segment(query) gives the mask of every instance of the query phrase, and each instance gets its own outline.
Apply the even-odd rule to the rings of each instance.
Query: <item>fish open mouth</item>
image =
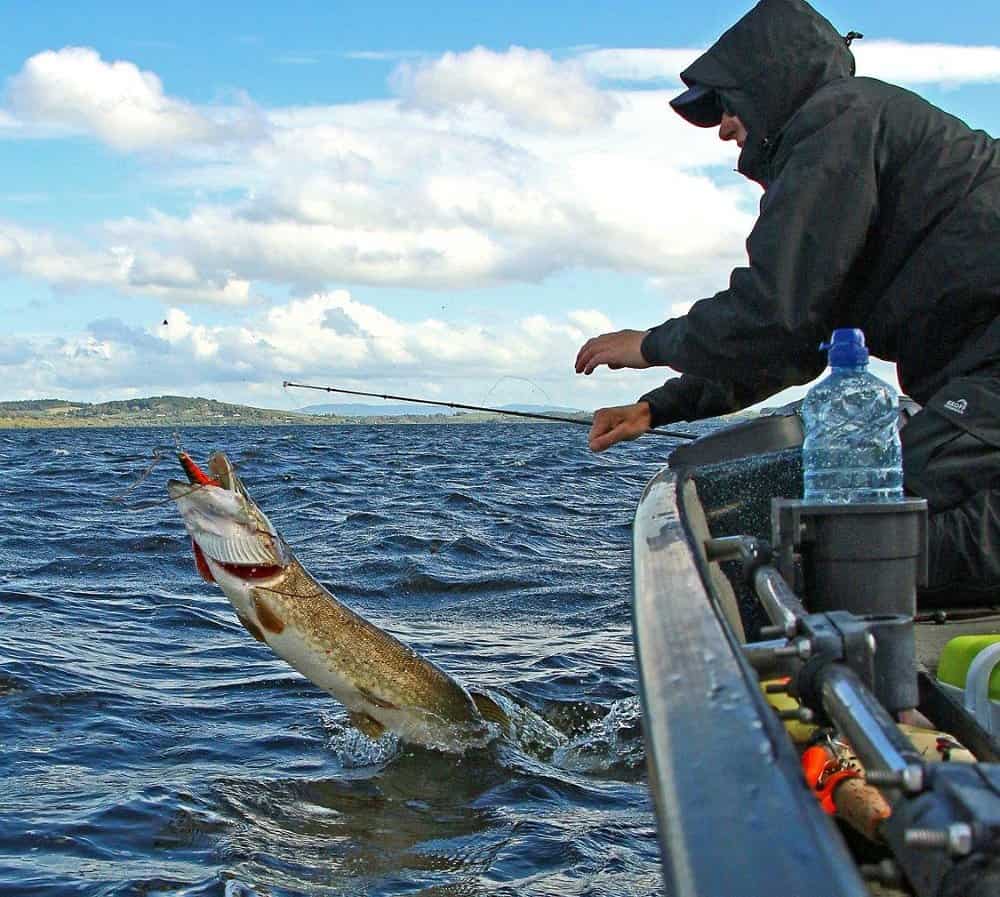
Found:
[[[238,487],[239,481],[235,474],[234,468],[226,455],[220,452],[214,453],[210,458],[208,464],[209,473],[207,474],[201,469],[188,453],[181,451],[178,455],[179,460],[189,480],[192,485],[215,486],[231,491],[240,491]]]
[[[287,561],[287,550],[268,520],[247,495],[231,463],[224,453],[217,452],[208,460],[208,474],[184,451],[177,455],[188,479],[188,485],[174,479],[168,485],[171,496],[177,501],[192,539],[192,545],[197,571],[205,581],[216,582],[215,568],[240,579],[248,581],[266,580],[278,576],[284,571]]]

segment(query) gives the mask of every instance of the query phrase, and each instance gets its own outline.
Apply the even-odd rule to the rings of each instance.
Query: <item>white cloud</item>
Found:
[[[164,393],[203,395],[217,399],[293,410],[309,402],[303,393],[281,391],[285,379],[482,405],[486,394],[498,405],[508,401],[540,400],[587,410],[629,403],[676,373],[664,368],[614,373],[602,368],[587,378],[573,373],[572,362],[584,338],[623,326],[595,309],[579,309],[560,315],[536,313],[489,326],[449,323],[428,317],[405,322],[340,290],[280,303],[239,322],[208,325],[181,308],[170,308],[163,321],[140,329],[110,318],[93,322],[85,332],[56,338],[0,339],[0,375],[10,384],[6,399],[56,396],[93,402]],[[763,403],[776,406],[803,396],[806,387],[795,387]],[[895,385],[894,366],[876,360],[873,366],[877,374]],[[504,382],[503,401],[493,391]]]
[[[734,152],[670,114],[663,91],[615,92],[596,89],[578,62],[558,63],[545,54],[516,47],[503,54],[479,49],[398,69],[407,100],[262,111],[243,104],[259,120],[253,132],[267,137],[236,146],[218,142],[219,118],[166,95],[157,77],[128,62],[105,63],[93,49],[71,48],[34,55],[7,87],[11,110],[44,125],[81,128],[122,149],[174,146],[166,181],[182,196],[194,190],[228,194],[225,202],[205,203],[169,215],[153,210],[144,217],[104,223],[87,242],[61,240],[47,232],[7,226],[10,245],[0,258],[5,269],[62,287],[99,286],[169,302],[239,304],[251,301],[253,281],[306,290],[347,283],[453,289],[517,282],[535,282],[572,268],[600,268],[661,277],[737,259],[750,222],[748,190],[735,179],[722,190],[700,169],[733,158]],[[428,108],[448,113],[428,117]]]
[[[589,50],[579,55],[579,60],[587,74],[595,78],[631,82],[662,81],[678,87],[682,86],[679,74],[705,51],[701,49],[672,49],[634,48],[630,49],[601,49]]]
[[[713,269],[742,258],[742,242],[751,225],[754,191],[733,174],[730,187],[720,188],[699,167],[733,158],[733,150],[671,115],[662,91],[614,94],[619,113],[614,125],[580,134],[540,134],[498,125],[489,112],[471,113],[456,121],[433,120],[389,103],[285,111],[271,117],[273,138],[223,169],[223,185],[252,185],[240,203],[203,205],[184,216],[158,214],[115,222],[107,228],[116,243],[189,260],[197,272],[229,272],[240,279],[309,287],[346,283],[459,289],[512,282],[533,282],[573,268],[599,268],[658,276],[677,275],[698,266]]]
[[[586,407],[621,402],[636,390],[643,391],[663,378],[664,371],[632,377],[578,377],[571,368],[583,331],[589,337],[591,325],[614,330],[614,324],[599,312],[579,311],[563,315],[532,314],[493,325],[455,324],[428,317],[405,322],[340,290],[280,303],[237,322],[209,325],[184,309],[173,308],[149,327],[133,328],[113,319],[96,320],[85,332],[57,338],[39,338],[14,344],[0,343],[0,373],[20,395],[56,395],[91,400],[174,392],[207,394],[246,402],[250,387],[270,405],[289,407],[279,388],[285,379],[346,385],[413,395],[443,393],[448,400],[479,403],[486,385],[507,378],[523,382],[523,395],[542,390],[558,403]]]
[[[559,63],[542,51],[513,47],[502,54],[479,46],[467,53],[447,53],[432,61],[400,65],[394,76],[394,85],[411,107],[433,114],[461,113],[470,106],[477,105],[500,114],[513,126],[544,131],[571,132],[608,124],[617,109],[614,99],[588,83],[584,68],[574,61]]]
[[[97,287],[112,288],[124,295],[142,295],[168,302],[233,305],[242,305],[252,301],[249,281],[223,271],[206,272],[197,270],[189,259],[178,256],[164,256],[153,250],[112,244],[102,249],[94,249],[77,241],[65,239],[48,232],[28,229],[9,222],[0,221],[0,272],[42,280],[63,291]]]
[[[864,40],[853,43],[852,50],[856,56],[858,73],[897,83],[910,85],[931,84],[954,87],[964,84],[1000,82],[1000,46],[967,46],[927,43],[918,44],[889,40]]]
[[[582,341],[591,337],[614,330],[614,325],[607,315],[598,310],[586,309],[572,312],[567,316],[576,329],[576,336]]]
[[[386,62],[395,62],[412,59],[424,58],[428,55],[423,51],[413,50],[381,50],[377,51],[352,51],[344,53],[344,58],[367,61]]]
[[[228,120],[226,126],[192,105],[165,95],[159,77],[127,61],[105,62],[95,50],[85,47],[68,47],[57,51],[45,51],[29,58],[20,71],[8,81],[6,95],[9,111],[23,123],[68,129],[93,135],[114,148],[125,151],[166,148],[194,143],[230,140],[247,134],[244,113],[219,113]]]
[[[758,192],[737,176],[709,171],[735,161],[734,150],[670,113],[663,82],[696,51],[601,51],[561,64],[538,52],[514,48],[503,55],[480,49],[401,69],[402,100],[259,111],[259,138],[234,147],[217,139],[218,110],[203,111],[166,96],[158,80],[129,63],[105,63],[92,51],[62,51],[33,57],[10,86],[11,110],[24,117],[23,104],[38,96],[35,122],[86,131],[122,149],[174,147],[167,180],[180,197],[227,195],[171,214],[157,211],[92,227],[87,241],[0,220],[0,269],[66,290],[104,288],[126,297],[148,297],[173,306],[165,324],[138,331],[106,321],[75,337],[0,349],[0,358],[34,394],[93,389],[100,382],[115,394],[195,390],[198,384],[220,383],[217,394],[237,399],[252,385],[264,395],[284,378],[345,378],[391,385],[401,376],[430,389],[469,389],[455,398],[475,402],[489,378],[527,377],[544,384],[562,404],[618,404],[658,383],[664,371],[574,377],[571,362],[584,339],[620,326],[642,326],[681,312],[696,298],[722,286],[730,266],[741,262]],[[590,269],[641,275],[657,290],[641,297],[649,319],[615,321],[593,294],[580,296],[582,308],[460,324],[426,314],[404,320],[332,286],[351,284],[455,290],[541,280],[564,272]],[[255,300],[254,284],[296,289],[309,296],[271,305]],[[101,88],[86,97],[58,86],[60,65],[84,84],[91,75]],[[656,88],[630,91],[598,89],[593,78],[657,81]],[[232,306],[228,325],[208,323],[193,306],[206,303]],[[100,97],[132,96],[122,109],[105,110]],[[475,386],[454,386],[471,367],[480,374]]]
[[[287,377],[344,378],[383,385],[384,392],[426,389],[475,403],[497,377],[527,377],[546,386],[558,403],[589,407],[626,401],[662,380],[663,371],[574,377],[571,364],[583,339],[624,326],[644,326],[685,311],[691,300],[723,287],[729,269],[742,261],[759,191],[731,172],[736,150],[672,114],[667,104],[677,89],[676,74],[698,50],[588,50],[566,63],[520,47],[501,53],[480,49],[401,66],[398,100],[262,110],[247,101],[233,109],[200,108],[166,94],[158,78],[129,62],[105,62],[92,50],[71,48],[33,56],[8,84],[8,108],[0,113],[1,136],[86,133],[120,150],[172,150],[149,168],[150,183],[175,191],[170,213],[154,210],[133,218],[91,223],[84,236],[68,237],[51,228],[0,221],[0,271],[67,289],[151,298],[174,308],[147,329],[102,320],[81,335],[0,344],[0,366],[27,395],[65,394],[94,399],[97,385],[116,395],[192,391],[217,383],[211,394],[241,401],[249,388],[266,397]],[[579,307],[506,320],[502,290],[475,300],[494,309],[462,324],[417,311],[404,319],[335,287],[359,285],[450,290],[528,283],[578,271],[612,271],[649,284],[626,309],[602,293],[602,281],[580,288]],[[892,80],[950,83],[997,80],[991,48],[941,48],[939,53],[870,41],[856,45],[864,71]],[[271,305],[258,298],[262,290],[308,296]],[[229,305],[223,327],[198,304]]]
[[[893,40],[866,39],[854,42],[851,49],[857,60],[858,74],[907,85],[933,84],[954,87],[964,84],[1000,82],[1000,47],[988,45],[962,45],[931,43],[916,43]],[[666,82],[680,89],[679,73],[689,65],[704,51],[696,49],[625,48],[588,50],[579,55],[578,60],[587,74],[593,78],[636,83],[653,82]]]

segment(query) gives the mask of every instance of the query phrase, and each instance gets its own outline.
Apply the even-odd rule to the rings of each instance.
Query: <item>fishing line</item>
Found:
[[[296,401],[288,388],[290,384],[287,381],[282,384],[284,399],[289,411],[300,413],[301,406]]]
[[[155,446],[152,450],[153,459],[145,470],[129,486],[107,499],[111,503],[125,505],[125,497],[146,480],[147,480],[159,463],[169,457],[174,456],[181,451],[181,439],[179,431],[173,431],[174,445],[165,445]],[[125,510],[132,512],[142,511],[169,504],[174,500],[169,497],[161,499],[148,501],[125,506]],[[193,485],[191,490],[204,488],[200,485]]]
[[[148,478],[159,463],[167,457],[165,452],[175,452],[174,446],[161,446],[153,447],[153,458],[145,470],[140,474],[136,480],[124,489],[107,499],[110,503],[124,504],[126,496],[141,484]],[[158,502],[153,505],[147,505],[142,508],[134,505],[129,507],[129,510],[138,510],[153,506],[162,502]],[[179,434],[174,433],[175,440],[179,443]]]
[[[308,389],[327,392],[376,398],[466,410],[487,412],[501,415],[540,420],[561,422],[590,427],[592,423],[592,419],[518,411],[458,403],[433,400],[404,396],[361,391],[328,386],[323,386],[284,381],[282,387]],[[699,435],[674,430],[654,429],[647,432],[651,434],[695,441]]]
[[[288,598],[299,599],[304,599],[322,597],[325,593],[322,589],[311,593],[301,593],[288,591],[260,584],[255,584],[253,588],[261,591],[265,591]]]
[[[541,392],[550,405],[554,404],[553,400],[543,388],[528,378],[508,375],[498,379],[490,388],[483,397],[482,402],[484,403],[494,391],[498,385],[506,380],[511,380],[520,381],[528,384]]]

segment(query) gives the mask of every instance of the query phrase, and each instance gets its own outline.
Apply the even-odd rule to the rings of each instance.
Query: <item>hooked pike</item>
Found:
[[[197,569],[204,579],[218,584],[235,609],[239,621],[258,640],[347,708],[350,722],[371,738],[377,738],[387,729],[410,742],[449,751],[486,743],[497,731],[488,722],[506,731],[510,720],[497,703],[484,694],[471,694],[446,673],[386,632],[343,605],[301,565],[279,533],[248,494],[225,453],[217,452],[210,459],[206,475],[185,452],[178,455],[190,482],[170,479],[167,492],[177,505],[192,540]]]

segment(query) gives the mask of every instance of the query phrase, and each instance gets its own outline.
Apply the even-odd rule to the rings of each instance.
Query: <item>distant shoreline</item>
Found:
[[[394,426],[471,426],[500,423],[511,425],[539,424],[545,426],[569,423],[566,421],[516,418],[499,415],[457,414],[453,415],[424,415],[351,418],[313,415],[302,415],[296,418],[285,417],[272,419],[263,417],[218,420],[190,418],[180,418],[172,420],[117,417],[113,420],[85,418],[78,419],[10,418],[0,417],[0,430],[97,429],[124,429],[128,428],[173,429],[180,427],[220,428],[301,426],[310,427]],[[590,423],[582,417],[580,423]]]
[[[487,423],[540,423],[546,425],[566,422],[554,419],[550,421],[483,412],[398,415],[376,415],[352,416],[333,414],[314,414],[229,404],[208,399],[173,396],[156,397],[94,404],[51,399],[28,401],[0,402],[0,430],[150,428],[261,426],[304,426],[471,425]],[[580,423],[589,423],[589,415],[580,413]]]

